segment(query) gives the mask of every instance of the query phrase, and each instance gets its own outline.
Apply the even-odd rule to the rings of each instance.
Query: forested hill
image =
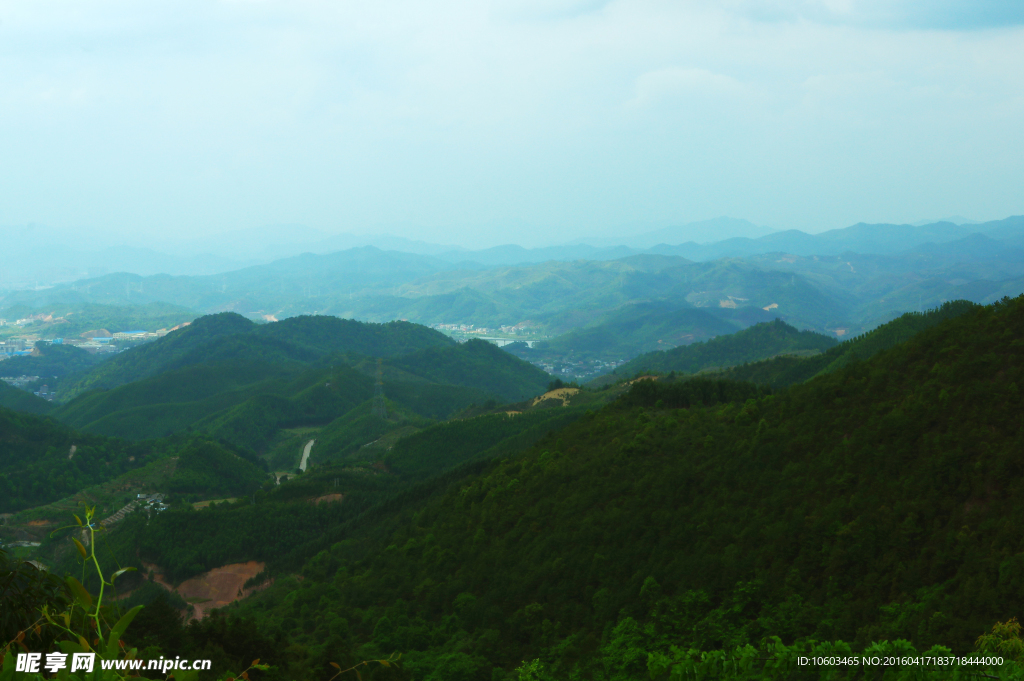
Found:
[[[62,422],[88,432],[136,441],[190,432],[203,433],[266,457],[275,467],[295,468],[292,461],[305,443],[292,442],[300,428],[314,440],[319,429],[332,425],[315,456],[318,463],[351,452],[380,438],[386,431],[420,427],[431,420],[447,418],[471,406],[519,401],[543,393],[551,376],[485,341],[475,340],[460,344],[432,329],[404,322],[366,323],[323,316],[294,318],[259,326],[233,313],[205,317],[161,340],[125,352],[83,376],[65,394],[91,387],[49,412]],[[394,408],[389,419],[369,418],[379,359],[384,393]]]
[[[541,393],[551,378],[547,373],[521,360],[486,341],[475,339],[462,344],[445,347],[435,347],[393,359],[391,364],[423,378],[439,383],[446,383],[475,388],[497,395],[508,401],[520,400]]]
[[[366,541],[337,543],[306,564],[304,582],[283,578],[243,606],[265,632],[286,632],[316,660],[347,647],[357,661],[398,651],[418,678],[511,679],[522,661],[537,658],[558,677],[644,679],[649,652],[730,647],[777,635],[785,641],[844,639],[857,648],[881,639],[907,639],[921,649],[938,642],[964,654],[996,622],[1023,611],[1024,479],[1021,386],[1024,382],[1024,297],[949,318],[887,350],[771,396],[752,387],[700,379],[635,383],[626,398],[547,437],[524,454],[498,460],[419,509],[410,509],[394,529],[377,538],[366,524]]]
[[[189,326],[171,333],[162,339],[125,352],[62,387],[61,400],[66,401],[87,390],[98,388],[107,389],[183,367],[222,361],[255,360],[274,363],[309,362],[342,353],[354,353],[383,357],[395,356],[426,348],[451,346],[455,342],[435,330],[405,322],[391,322],[384,324],[365,323],[328,316],[295,317],[271,324],[258,325],[235,313],[220,313],[199,318]]]
[[[172,332],[157,341],[142,345],[122,353],[89,372],[65,383],[62,387],[61,400],[65,402],[87,390],[99,388],[106,389],[152,376],[178,363],[189,354],[221,337],[249,332],[255,327],[254,323],[237,314],[223,313],[199,318],[190,325]]]
[[[0,407],[33,414],[43,414],[49,412],[52,407],[50,403],[25,390],[19,389],[0,380]]]
[[[138,443],[77,431],[50,418],[21,413],[0,407],[0,513],[8,513],[46,504],[75,495],[88,487],[109,481],[126,472],[138,469],[158,460],[175,457],[176,471],[167,490],[200,493],[244,494],[259,488],[267,479],[264,465],[229,445],[199,436],[178,437]]]
[[[0,376],[10,377],[25,376],[38,376],[44,379],[66,376],[73,373],[87,371],[102,360],[102,356],[94,355],[73,345],[52,344],[37,341],[33,355],[13,357],[0,362]]]
[[[138,467],[167,453],[167,446],[154,444],[144,446],[78,432],[49,418],[22,413],[0,407],[0,513],[8,513],[51,502],[78,492],[85,487],[106,481],[130,469]]]
[[[595,357],[612,360],[635,356],[640,353],[735,332],[739,327],[721,316],[717,316],[707,310],[660,301],[627,305],[608,314],[600,323],[570,332],[547,341],[537,343],[534,354],[556,353],[580,358]]]
[[[770,385],[778,388],[806,381],[820,373],[834,371],[852,362],[861,361],[912,338],[917,334],[942,322],[977,310],[979,306],[966,300],[945,302],[940,306],[922,313],[907,313],[866,333],[848,340],[818,355],[810,357],[782,356],[729,369],[719,375],[725,378]]]
[[[761,323],[730,335],[720,336],[704,342],[681,346],[668,350],[647,353],[636,358],[617,369],[616,375],[631,376],[639,372],[668,373],[672,371],[691,374],[713,367],[727,367],[764,359],[777,355],[823,352],[839,344],[834,338],[810,331],[801,331],[780,320],[771,322]]]

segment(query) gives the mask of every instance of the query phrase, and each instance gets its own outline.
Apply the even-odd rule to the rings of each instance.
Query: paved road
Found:
[[[305,445],[301,461],[299,466],[300,470],[305,471],[307,467],[308,459],[311,449],[315,442],[315,440],[310,440]]]

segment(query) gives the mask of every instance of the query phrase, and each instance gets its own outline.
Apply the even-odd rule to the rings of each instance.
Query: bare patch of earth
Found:
[[[248,595],[252,590],[243,590],[244,583],[264,569],[264,563],[250,561],[245,563],[226,565],[185,581],[176,588],[177,592],[188,601],[194,601],[194,618],[201,619],[211,610],[223,607]]]
[[[555,399],[560,400],[564,406],[568,406],[570,398],[580,391],[575,388],[562,388],[546,392],[540,396],[536,397],[533,401],[531,406],[535,406],[541,402],[546,400]]]
[[[169,591],[177,592],[182,598],[192,603],[193,609],[192,618],[201,619],[212,610],[224,607],[270,585],[269,581],[257,587],[244,589],[245,582],[263,570],[265,564],[255,561],[250,561],[245,563],[231,564],[214,569],[185,581],[175,587],[167,582],[156,565],[144,563],[144,567],[153,572],[154,581]]]

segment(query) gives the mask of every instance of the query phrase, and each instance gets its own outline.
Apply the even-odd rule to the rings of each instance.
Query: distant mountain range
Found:
[[[748,238],[753,239],[769,235],[778,230],[757,225],[746,220],[722,216],[717,218],[678,225],[668,226],[653,230],[640,231],[632,229],[624,230],[623,236],[579,239],[573,243],[583,243],[600,247],[626,246],[637,249],[646,249],[661,244],[679,244],[691,242],[702,243],[711,243],[731,238]]]
[[[273,226],[234,231],[182,243],[123,243],[113,236],[104,237],[35,225],[5,229],[4,249],[0,254],[0,289],[29,288],[123,272],[147,276],[159,274],[204,276],[226,273],[307,254],[324,255],[365,247],[431,257],[436,269],[475,269],[552,261],[613,260],[641,253],[675,255],[698,261],[780,252],[798,255],[836,255],[848,251],[863,254],[894,254],[929,243],[948,243],[977,233],[1024,248],[1024,216],[983,223],[947,221],[916,225],[860,224],[812,235],[798,230],[777,231],[740,219],[723,217],[616,237],[585,238],[561,245],[529,249],[512,243],[476,251],[387,235],[330,234],[298,225]]]
[[[306,253],[216,274],[171,276],[113,273],[40,289],[0,292],[0,318],[21,319],[36,311],[89,327],[97,313],[108,319],[143,318],[131,310],[156,303],[174,305],[174,325],[183,311],[194,311],[195,315],[231,311],[259,321],[274,321],[302,315],[325,315],[374,322],[402,319],[422,324],[463,324],[495,330],[500,326],[523,325],[551,341],[537,351],[520,355],[547,367],[572,356],[577,361],[621,361],[649,351],[684,345],[778,318],[798,329],[816,331],[841,339],[868,331],[909,311],[923,311],[957,298],[984,304],[1024,292],[1024,215],[980,224],[931,223],[923,226],[862,224],[813,235],[793,230],[707,243],[660,244],[646,249],[580,243],[537,249],[505,246],[479,251],[448,250],[428,255],[364,246],[324,254]],[[744,227],[721,219],[703,226]],[[67,335],[72,326],[51,332]],[[306,239],[317,234],[298,231]]]

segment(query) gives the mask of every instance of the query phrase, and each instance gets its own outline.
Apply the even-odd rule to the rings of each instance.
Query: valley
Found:
[[[368,671],[367,678],[523,679],[605,679],[662,678],[690,664],[686,651],[760,651],[774,635],[790,656],[823,645],[865,650],[879,642],[972,654],[980,636],[1024,605],[1016,587],[1019,423],[1024,297],[940,302],[917,312],[856,303],[858,270],[894,273],[891,255],[838,260],[793,255],[771,273],[739,261],[693,263],[666,256],[471,271],[478,288],[455,287],[456,270],[419,280],[410,304],[434,296],[503,300],[510,319],[535,319],[537,334],[502,330],[510,344],[483,333],[455,335],[454,322],[365,321],[326,314],[274,315],[277,322],[229,310],[195,314],[160,336],[98,356],[71,345],[38,343],[35,352],[0,363],[49,375],[57,394],[47,401],[13,385],[0,384],[0,550],[59,575],[82,574],[84,589],[96,592],[100,581],[82,570],[74,516],[93,508],[98,562],[104,573],[135,567],[117,579],[117,608],[144,607],[125,639],[156,654],[177,655],[205,645],[223,669],[243,669],[251,652],[269,661],[268,680],[325,675],[331,667],[402,653],[400,669]]]

